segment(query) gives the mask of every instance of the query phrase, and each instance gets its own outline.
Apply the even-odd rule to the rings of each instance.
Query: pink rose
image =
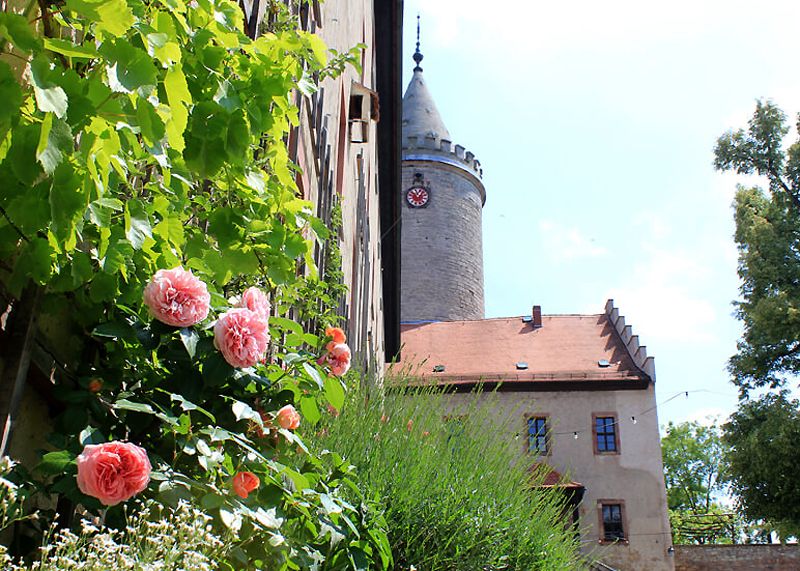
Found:
[[[116,441],[95,445],[86,445],[83,451],[77,458],[77,485],[84,494],[97,498],[103,505],[111,506],[127,500],[146,488],[150,479],[151,465],[145,450],[131,443]]]
[[[266,295],[258,287],[249,287],[242,295],[239,307],[248,309],[256,313],[258,316],[266,321],[269,318],[271,310],[271,305]]]
[[[255,312],[245,308],[235,308],[229,310],[218,319],[214,327],[214,344],[221,352],[226,361],[234,367],[250,367],[265,359],[270,338],[267,321],[263,319]]]
[[[154,318],[168,325],[179,327],[187,327],[197,324],[206,318],[209,312],[210,298],[206,284],[181,267],[177,267],[170,270],[158,270],[144,289],[143,299]]]
[[[338,376],[344,375],[350,369],[351,351],[347,344],[343,343],[339,343],[329,347],[329,351],[326,360],[330,367],[333,375]]]
[[[239,496],[244,499],[248,498],[249,493],[258,488],[260,484],[260,480],[254,473],[245,471],[246,472],[239,472],[234,476],[232,484],[233,491]]]
[[[300,415],[292,405],[284,405],[276,414],[276,420],[281,427],[288,430],[293,430],[298,428],[300,424]]]

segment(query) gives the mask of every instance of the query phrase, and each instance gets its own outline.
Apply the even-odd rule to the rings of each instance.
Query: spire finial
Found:
[[[413,71],[423,71],[419,64],[423,60],[423,56],[420,50],[420,16],[418,13],[417,18],[417,35],[416,50],[413,56],[413,60],[415,61],[416,65]]]

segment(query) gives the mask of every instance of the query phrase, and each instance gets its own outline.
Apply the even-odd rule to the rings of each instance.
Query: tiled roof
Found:
[[[435,379],[447,384],[472,383],[479,381],[502,380],[506,383],[516,381],[560,381],[645,380],[649,377],[636,366],[620,336],[606,314],[589,315],[551,315],[542,317],[542,326],[535,328],[520,317],[487,319],[481,320],[401,324],[401,361],[390,366],[390,372],[405,372],[417,378]],[[527,369],[518,368],[517,363],[527,363]],[[608,366],[601,366],[600,361],[607,362]]]
[[[550,488],[554,487],[569,488],[580,488],[585,487],[580,483],[566,479],[563,475],[546,463],[540,462],[536,462],[530,468],[531,472],[538,473],[539,470],[543,470],[545,474],[544,478],[541,482],[537,482],[537,487],[541,487]]]

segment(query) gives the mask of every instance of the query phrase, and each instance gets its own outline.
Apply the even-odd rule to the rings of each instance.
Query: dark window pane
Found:
[[[599,452],[612,451],[616,451],[616,426],[614,417],[596,417],[596,428],[597,448]]]
[[[603,530],[603,539],[611,541],[624,539],[625,537],[622,520],[622,509],[620,504],[602,504]]]
[[[547,433],[546,418],[542,417],[533,417],[528,419],[528,441],[529,453],[546,454],[547,452]]]

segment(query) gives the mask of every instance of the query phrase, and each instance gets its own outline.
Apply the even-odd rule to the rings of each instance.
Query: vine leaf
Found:
[[[9,65],[4,62],[0,62],[0,100],[3,104],[0,108],[0,132],[10,125],[13,117],[18,114],[22,103],[22,93],[19,85]]]
[[[132,27],[135,21],[133,14],[125,0],[66,0],[67,8],[74,11],[95,23],[95,31],[115,36],[122,36]]]
[[[59,119],[63,119],[66,114],[68,106],[68,98],[64,90],[59,86],[53,83],[50,79],[52,69],[50,61],[43,57],[37,57],[30,63],[31,75],[37,107],[43,112],[53,112]]]
[[[39,142],[36,151],[36,158],[41,164],[46,174],[53,174],[56,168],[63,161],[64,152],[69,152],[73,144],[73,136],[69,125],[65,122],[59,119],[54,119],[54,113],[47,113],[42,124]]]
[[[0,12],[0,37],[10,41],[17,48],[26,52],[35,52],[41,49],[41,41],[34,35],[31,27],[27,21],[23,16],[6,12]]]
[[[105,42],[99,51],[108,59],[109,63],[106,68],[108,75],[108,84],[113,91],[128,93],[145,86],[157,86],[158,71],[149,55],[143,50],[135,47],[126,41],[120,39],[112,42]]]
[[[144,245],[147,239],[152,239],[152,231],[148,215],[141,201],[137,200],[130,200],[126,203],[124,216],[125,220],[125,232],[128,240],[135,250],[141,249]]]

